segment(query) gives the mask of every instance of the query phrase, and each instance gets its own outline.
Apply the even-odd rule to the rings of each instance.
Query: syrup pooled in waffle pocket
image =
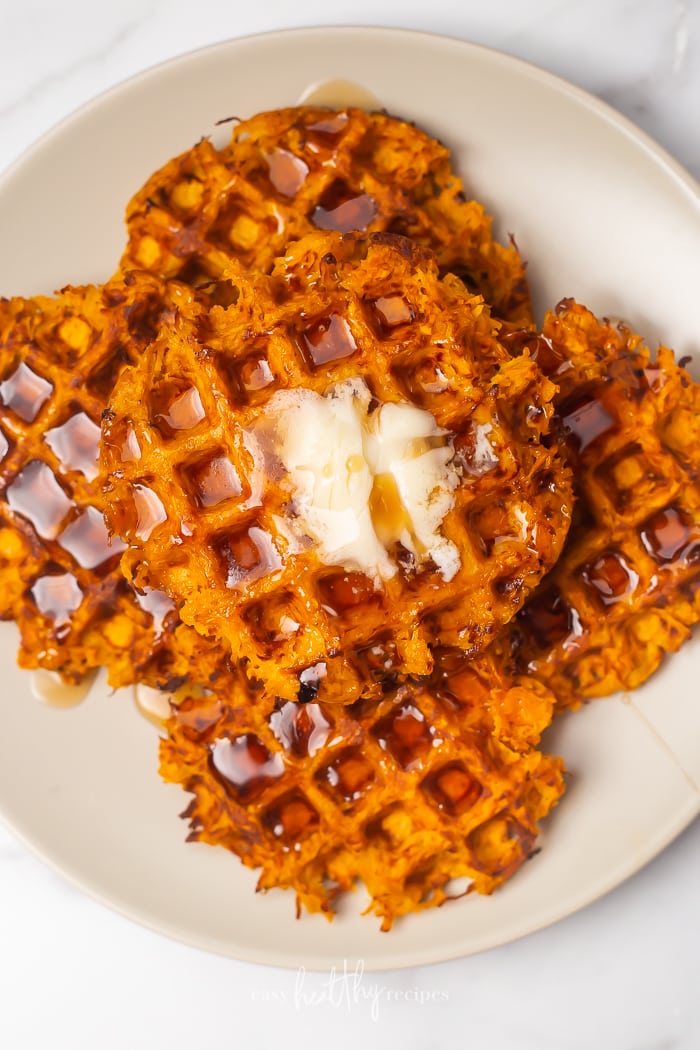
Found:
[[[171,665],[178,652],[203,663],[195,677],[205,679],[214,672],[208,650],[178,621],[172,600],[158,591],[135,592],[127,586],[117,565],[120,543],[107,540],[102,522],[102,480],[95,475],[99,417],[121,367],[138,356],[155,329],[159,312],[172,311],[185,286],[158,280],[177,276],[195,286],[207,282],[235,258],[254,270],[267,267],[290,239],[319,225],[345,227],[365,215],[373,230],[397,225],[436,248],[443,261],[473,287],[481,287],[511,322],[529,323],[529,294],[523,265],[514,247],[502,247],[491,240],[491,221],[477,202],[466,199],[443,146],[408,123],[385,115],[304,107],[262,115],[235,127],[230,145],[219,153],[205,140],[155,173],[128,207],[129,244],[122,263],[127,276],[118,275],[103,288],[66,289],[57,296],[3,301],[1,311],[0,382],[0,569],[4,586],[0,615],[18,621],[22,639],[20,661],[24,666],[47,668],[72,684],[95,666],[106,664],[113,686],[141,677],[163,685],[183,675]],[[154,663],[147,654],[152,642],[160,655]],[[45,507],[43,519],[37,496],[40,489]],[[177,646],[162,645],[177,633]]]
[[[440,904],[455,894],[455,877],[488,894],[534,853],[539,822],[563,794],[562,763],[537,749],[555,708],[641,682],[686,636],[699,615],[698,388],[664,348],[654,362],[639,338],[566,301],[535,334],[524,265],[515,247],[493,242],[490,217],[466,195],[443,146],[409,123],[383,114],[298,106],[239,122],[222,151],[204,140],[156,172],[127,207],[128,242],[119,273],[102,288],[66,288],[55,298],[0,300],[0,615],[19,622],[23,666],[49,668],[71,683],[103,664],[113,686],[139,680],[172,712],[161,747],[161,774],[190,792],[190,838],[225,846],[260,873],[259,888],[291,887],[300,906],[331,915],[338,896],[362,880],[385,930],[401,914]],[[103,421],[102,474],[97,461],[100,417]]]
[[[382,681],[430,674],[432,645],[453,646],[473,655],[485,647],[557,558],[569,525],[570,478],[556,450],[544,446],[554,387],[526,355],[513,360],[501,344],[487,306],[451,274],[440,280],[433,256],[394,234],[313,234],[292,245],[269,276],[232,268],[213,294],[230,305],[180,309],[174,325],[165,325],[139,361],[120,375],[104,417],[103,463],[111,485],[108,514],[114,530],[128,544],[121,565],[136,589],[163,588],[176,602],[183,621],[226,644],[253,677],[285,700],[319,698],[343,703],[381,694]]]
[[[234,259],[250,272],[267,272],[292,242],[319,230],[399,233],[434,252],[441,272],[457,273],[471,291],[482,294],[495,316],[516,327],[533,323],[524,264],[514,244],[502,246],[492,238],[492,221],[478,201],[469,198],[461,179],[454,173],[447,148],[411,123],[384,113],[367,113],[353,107],[333,111],[315,106],[302,106],[263,113],[235,124],[229,145],[217,151],[207,138],[156,171],[127,206],[128,245],[120,263],[124,269],[141,269],[198,286],[219,278]]]
[[[261,871],[258,887],[290,886],[304,908],[331,913],[337,897],[361,880],[385,930],[403,913],[439,905],[454,895],[454,878],[465,877],[473,890],[489,892],[516,870],[534,849],[537,823],[562,794],[561,764],[536,750],[540,730],[548,725],[554,704],[575,705],[583,698],[638,684],[655,669],[664,650],[677,647],[698,617],[697,412],[699,389],[663,347],[655,358],[629,330],[596,320],[587,309],[567,301],[545,319],[543,335],[524,337],[544,371],[559,378],[553,434],[575,470],[579,504],[575,524],[554,570],[484,655],[470,658],[455,650],[436,650],[436,669],[428,682],[387,688],[380,703],[362,702],[343,709],[333,705],[210,698],[187,700],[176,710],[161,750],[161,773],[194,795],[186,814],[193,839],[224,845]],[[608,501],[595,495],[595,483],[607,485]],[[507,784],[498,780],[504,758],[508,763]],[[556,686],[556,698],[538,679]],[[646,452],[646,470],[637,466]]]
[[[667,347],[660,347],[654,357],[641,338],[624,326],[598,320],[589,310],[569,299],[546,316],[541,336],[523,336],[537,361],[558,386],[552,432],[574,472],[576,502],[574,520],[560,560],[496,643],[502,658],[520,673],[528,672],[550,685],[562,706],[577,706],[582,700],[640,686],[659,666],[665,653],[677,650],[700,619],[700,388]],[[513,335],[512,345],[524,341]]]
[[[179,624],[173,601],[163,593],[149,588],[137,593],[128,585],[118,564],[124,545],[110,536],[103,516],[105,501],[99,467],[100,420],[115,380],[127,362],[136,360],[164,318],[173,316],[178,303],[192,297],[191,289],[144,274],[118,275],[103,287],[66,288],[56,297],[0,300],[0,618],[16,620],[20,630],[19,662],[24,666],[58,673],[65,683],[77,683],[91,670],[105,665],[112,687],[140,681],[153,686],[170,687],[186,676],[209,678],[218,660],[192,631]]]
[[[382,701],[348,706],[284,703],[228,666],[217,646],[178,621],[173,602],[160,592],[131,590],[117,567],[122,545],[110,541],[101,517],[105,502],[97,469],[96,426],[103,412],[105,393],[125,366],[125,344],[135,356],[165,313],[171,326],[173,304],[191,299],[186,288],[133,274],[100,288],[65,289],[56,299],[11,300],[3,303],[2,413],[4,493],[2,543],[4,596],[22,631],[21,661],[27,666],[49,667],[71,682],[99,663],[106,665],[113,685],[139,681],[171,689],[185,677],[208,686],[204,691],[183,687],[161,746],[161,773],[195,795],[187,811],[194,839],[226,846],[260,872],[259,886],[291,888],[300,907],[332,915],[337,898],[362,879],[385,930],[404,913],[435,906],[455,895],[453,879],[464,878],[479,892],[491,892],[534,852],[539,823],[563,792],[561,761],[538,752],[539,732],[551,719],[553,696],[536,683],[510,678],[486,659],[467,665],[462,653],[438,653],[438,665],[429,683],[388,689]],[[29,498],[25,481],[38,474],[43,498]]]
[[[428,681],[387,688],[381,700],[344,705],[276,700],[268,691],[253,688],[244,675],[236,675],[204,697],[186,699],[175,707],[160,749],[162,777],[181,786],[194,796],[183,815],[190,825],[189,839],[222,846],[236,853],[247,866],[260,869],[258,889],[289,888],[296,894],[297,908],[333,916],[338,899],[361,882],[369,895],[367,909],[381,918],[384,931],[401,915],[437,906],[470,890],[490,894],[535,853],[539,824],[564,793],[563,762],[538,750],[539,735],[551,719],[555,697],[540,683],[507,675],[488,653],[469,661],[459,651],[437,650],[434,673]]]

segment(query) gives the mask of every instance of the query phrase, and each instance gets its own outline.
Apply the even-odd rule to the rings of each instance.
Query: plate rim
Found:
[[[163,71],[207,54],[279,40],[296,47],[295,41],[327,35],[368,34],[376,38],[391,37],[393,43],[402,39],[424,41],[433,46],[486,55],[490,62],[500,62],[589,110],[644,151],[662,171],[684,190],[693,206],[700,210],[700,182],[664,147],[613,106],[557,74],[501,50],[457,37],[408,28],[348,24],[293,27],[235,37],[179,53],[122,79],[70,111],[21,152],[0,173],[0,195],[45,146],[50,146],[65,130],[126,88],[157,79]],[[431,942],[417,950],[412,950],[409,958],[396,958],[395,948],[363,962],[365,970],[378,972],[445,962],[511,943],[563,920],[616,889],[653,860],[685,830],[700,813],[700,794],[695,794],[654,840],[641,863],[636,859],[619,865],[593,888],[582,892],[573,907],[570,901],[533,924],[524,918],[520,929],[475,948],[456,943],[449,946]],[[299,964],[287,956],[272,958],[265,948],[258,952],[232,945],[230,951],[204,937],[198,937],[189,930],[165,925],[127,902],[110,896],[90,879],[45,851],[28,830],[8,817],[0,797],[0,819],[25,846],[69,882],[111,910],[148,929],[185,944],[213,953],[253,963],[294,970]],[[321,972],[332,964],[301,958],[309,970]]]
[[[695,788],[694,795],[688,795],[685,808],[679,810],[676,821],[664,827],[641,863],[633,862],[631,866],[622,861],[592,888],[584,889],[573,906],[570,901],[533,924],[524,916],[517,931],[509,933],[506,939],[496,936],[478,947],[468,947],[457,943],[446,949],[437,941],[412,952],[406,960],[397,948],[368,959],[348,953],[341,962],[350,966],[361,965],[363,972],[378,973],[438,965],[477,955],[513,944],[576,915],[584,909],[623,887],[625,883],[654,861],[700,817],[700,792]],[[0,821],[39,860],[48,865],[51,870],[94,901],[141,927],[177,943],[221,957],[251,964],[293,972],[302,969],[321,974],[337,967],[341,961],[335,953],[322,963],[317,953],[305,954],[301,952],[292,960],[292,949],[272,959],[268,951],[224,947],[212,939],[153,919],[147,911],[110,896],[75,867],[64,865],[49,853],[25,829],[14,824],[0,807]],[[619,702],[616,695],[592,701],[598,705]],[[430,911],[404,917],[408,921],[429,917]],[[283,890],[289,901],[293,907],[292,890]],[[342,917],[338,916],[332,922],[342,922]],[[304,922],[304,913],[296,922]],[[203,848],[214,848],[200,843]],[[364,915],[362,921],[370,921]],[[241,865],[239,858],[232,856]]]
[[[10,179],[18,168],[74,121],[100,105],[109,97],[125,88],[153,78],[169,68],[194,57],[228,49],[233,45],[250,44],[268,40],[327,34],[339,35],[354,32],[373,35],[424,39],[437,44],[486,54],[493,60],[502,61],[511,67],[522,71],[576,100],[601,116],[639,144],[694,196],[700,208],[700,177],[696,178],[672,153],[632,120],[609,103],[563,77],[530,61],[478,42],[444,34],[411,28],[345,23],[340,25],[298,26],[242,35],[184,51],[138,71],[116,82],[72,109],[27,146],[5,167],[0,170],[0,193],[5,179]]]

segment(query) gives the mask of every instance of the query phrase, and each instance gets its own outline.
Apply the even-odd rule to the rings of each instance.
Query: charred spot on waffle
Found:
[[[309,703],[315,700],[318,696],[322,681],[326,674],[326,663],[320,663],[310,667],[306,668],[299,674],[299,686],[297,694],[297,698],[300,703]]]

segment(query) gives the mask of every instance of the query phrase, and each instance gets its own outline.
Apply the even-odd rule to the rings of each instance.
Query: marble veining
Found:
[[[700,824],[696,823],[658,859],[612,894],[556,926],[485,955],[428,968],[384,974],[302,974],[262,968],[209,956],[128,922],[77,891],[0,826],[0,1046],[20,1050],[45,1045],[73,1050],[210,1046],[301,1047],[330,1044],[337,1050],[366,1041],[372,1046],[488,1048],[502,1050],[694,1050],[700,1045],[697,977],[700,966],[700,910],[696,885],[700,861]],[[0,41],[0,171],[65,114],[123,78],[176,54],[230,37],[278,28],[329,23],[395,25],[450,34],[501,49],[547,68],[604,98],[656,138],[695,175],[700,177],[700,0],[509,0],[488,6],[469,0],[402,0],[356,0],[329,5],[316,0],[245,5],[222,0],[126,0],[100,5],[91,0],[68,0],[51,7],[36,1],[2,6]]]

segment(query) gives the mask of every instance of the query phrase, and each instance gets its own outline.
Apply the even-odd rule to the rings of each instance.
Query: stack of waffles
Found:
[[[0,615],[19,625],[21,666],[48,670],[73,684],[103,666],[113,687],[139,683],[167,698],[160,773],[189,792],[190,838],[226,846],[260,873],[259,888],[291,887],[300,906],[332,915],[337,897],[361,881],[385,930],[401,914],[441,904],[459,889],[490,893],[533,853],[540,823],[564,792],[562,762],[540,750],[540,737],[557,709],[642,682],[700,618],[700,391],[668,349],[652,354],[640,338],[565,299],[535,330],[524,267],[515,247],[496,244],[484,208],[468,197],[444,147],[409,123],[381,114],[304,107],[263,114],[237,125],[224,150],[204,140],[154,174],[127,208],[128,243],[117,274],[101,287],[64,288],[55,298],[0,299]]]

